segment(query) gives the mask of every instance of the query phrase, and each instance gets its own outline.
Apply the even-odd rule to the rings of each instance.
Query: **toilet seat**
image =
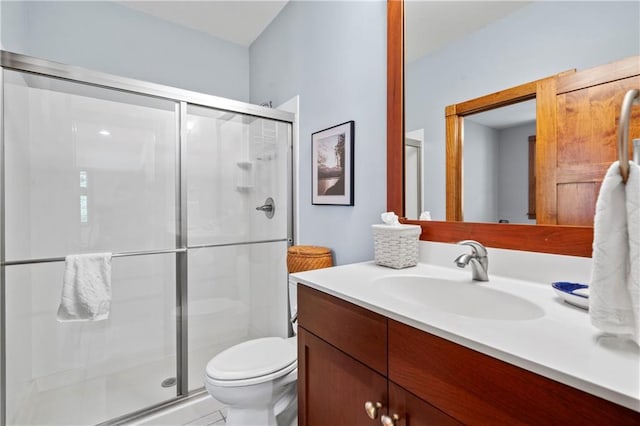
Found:
[[[244,342],[223,351],[210,360],[206,368],[207,381],[212,384],[220,386],[246,386],[264,382],[284,376],[297,368],[297,347],[286,339],[278,337],[267,337]]]

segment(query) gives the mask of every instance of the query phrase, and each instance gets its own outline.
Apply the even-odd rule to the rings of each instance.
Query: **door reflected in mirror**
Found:
[[[530,156],[529,139],[536,134],[536,103],[534,99],[463,117],[464,136],[463,153],[463,217],[464,221],[503,223],[536,224],[535,218],[528,218],[533,214],[530,210],[529,199],[532,191],[535,200],[535,185],[530,185]]]
[[[422,194],[423,157],[424,129],[420,129],[413,132],[408,133],[405,139],[405,147],[404,151],[405,161],[405,217],[412,219],[418,219],[423,211]]]

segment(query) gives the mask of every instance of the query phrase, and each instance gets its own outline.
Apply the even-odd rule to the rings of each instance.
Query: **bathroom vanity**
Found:
[[[586,312],[559,302],[549,287],[542,284],[495,277],[488,283],[471,282],[469,272],[422,264],[399,272],[367,262],[292,275],[298,284],[298,312],[299,424],[316,426],[328,424],[360,425],[505,424],[640,424],[640,356],[634,344],[598,334],[590,325]],[[446,297],[456,298],[475,285],[467,300],[448,304]],[[434,304],[429,305],[429,292],[433,290]],[[456,290],[450,292],[438,282]]]

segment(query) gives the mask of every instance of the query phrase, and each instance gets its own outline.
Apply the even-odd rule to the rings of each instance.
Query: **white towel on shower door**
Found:
[[[61,300],[56,319],[61,322],[74,321],[97,321],[107,319],[110,311],[111,297],[111,253],[96,253],[92,254],[70,255],[65,258],[65,270]]]
[[[604,178],[597,201],[594,227],[593,260],[589,300],[589,311],[592,324],[604,332],[622,335],[630,335],[635,342],[640,344],[640,166],[630,161],[629,175],[626,185],[622,181],[619,169],[619,163],[615,162],[611,165]]]

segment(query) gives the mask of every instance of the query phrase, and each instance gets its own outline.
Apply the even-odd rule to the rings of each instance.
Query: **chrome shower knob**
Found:
[[[269,219],[273,218],[273,217],[275,213],[275,209],[276,207],[273,198],[269,197],[265,200],[265,201],[264,205],[254,208],[258,211],[261,211],[265,213],[265,216]]]
[[[374,403],[370,401],[366,401],[365,404],[365,410],[367,414],[370,419],[377,419],[379,410],[382,408],[382,404],[380,402],[376,402]]]

